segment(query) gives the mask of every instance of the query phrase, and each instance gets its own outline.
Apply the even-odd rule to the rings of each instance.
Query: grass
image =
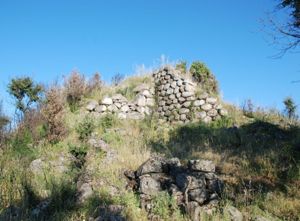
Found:
[[[196,122],[183,125],[162,123],[154,114],[140,121],[130,120],[118,120],[115,115],[110,115],[97,119],[93,119],[94,128],[87,134],[86,138],[95,135],[102,138],[116,154],[113,163],[105,163],[105,153],[87,146],[86,139],[80,140],[76,129],[85,118],[84,105],[86,100],[91,99],[99,100],[106,94],[114,95],[118,91],[131,100],[134,88],[141,83],[149,83],[151,78],[147,76],[126,79],[120,86],[110,88],[106,87],[102,90],[93,93],[82,102],[82,108],[72,113],[66,107],[65,120],[69,135],[62,141],[54,145],[49,144],[44,140],[34,143],[30,136],[30,132],[24,136],[10,138],[0,156],[0,218],[8,214],[12,215],[12,206],[20,209],[20,215],[16,220],[33,220],[29,212],[44,200],[50,200],[50,207],[43,215],[44,220],[83,220],[100,215],[98,207],[116,204],[125,206],[121,215],[127,220],[147,220],[147,213],[139,207],[139,197],[135,194],[125,190],[126,182],[122,174],[125,168],[135,170],[154,153],[164,154],[169,157],[177,157],[184,161],[194,158],[203,158],[213,160],[217,166],[217,170],[226,185],[220,207],[210,216],[202,217],[202,220],[229,220],[228,216],[222,212],[227,205],[233,205],[243,212],[246,220],[250,220],[255,216],[262,216],[277,220],[300,220],[300,135],[299,122],[289,120],[276,111],[257,109],[247,118],[242,110],[230,104],[222,104],[230,112],[228,117],[207,125]],[[154,213],[166,220],[184,220],[188,219],[174,205],[172,198],[163,194],[156,196]],[[94,195],[82,205],[78,206],[75,202],[76,188],[75,181],[84,172],[88,172],[94,189]],[[58,161],[61,156],[66,157],[70,156],[80,160],[81,168],[71,162],[66,164],[68,172],[58,173],[52,162]],[[28,169],[31,161],[40,158],[46,161],[44,171],[39,175],[34,175]]]

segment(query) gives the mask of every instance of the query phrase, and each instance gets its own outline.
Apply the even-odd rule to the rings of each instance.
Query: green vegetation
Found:
[[[203,63],[199,61],[196,61],[192,63],[189,71],[192,76],[200,85],[204,91],[211,93],[211,92],[217,94],[218,92],[218,84],[214,76],[204,63]]]
[[[283,104],[284,102],[285,107],[285,111],[289,119],[295,118],[296,116],[296,111],[297,107],[294,102],[292,98],[291,97],[287,97],[284,101]]]
[[[76,132],[77,132],[81,141],[86,141],[91,135],[95,128],[94,122],[92,118],[88,116],[87,116],[82,120],[84,121],[80,122],[76,128]]]
[[[14,131],[5,131],[6,142],[1,142],[0,155],[0,220],[84,220],[104,214],[103,210],[112,205],[122,206],[123,210],[119,215],[127,220],[139,221],[147,219],[147,214],[140,206],[139,196],[125,189],[126,181],[122,174],[125,168],[135,170],[153,154],[163,154],[169,157],[177,157],[182,160],[202,158],[214,161],[221,179],[225,181],[225,190],[220,204],[211,216],[205,216],[202,220],[230,220],[223,211],[229,204],[237,207],[243,214],[246,220],[251,220],[254,216],[259,215],[276,220],[299,220],[300,202],[300,125],[297,119],[289,120],[296,111],[292,108],[286,116],[275,110],[264,110],[258,107],[254,108],[250,101],[241,109],[232,105],[224,104],[230,115],[210,124],[195,122],[182,125],[164,123],[154,114],[142,120],[120,120],[114,115],[92,118],[86,115],[81,104],[86,103],[93,95],[100,99],[104,93],[111,94],[122,91],[130,97],[135,87],[142,83],[148,83],[152,81],[149,76],[126,78],[120,85],[110,88],[102,86],[96,87],[97,93],[92,90],[86,95],[82,93],[75,95],[76,111],[69,109],[59,97],[68,98],[75,84],[71,83],[65,88],[52,87],[46,93],[46,99],[31,117],[25,116]],[[175,201],[168,193],[161,193],[154,198],[153,214],[165,220],[187,220],[181,209],[176,206]],[[89,175],[94,191],[90,198],[81,204],[77,204],[78,188],[76,182],[83,182],[85,173]],[[92,134],[106,143],[115,155],[110,159],[113,154],[94,147],[88,141]],[[45,202],[47,207],[37,213],[32,212]],[[295,104],[288,102],[288,106],[293,108]],[[43,117],[39,117],[39,111]]]
[[[40,101],[43,90],[42,86],[38,84],[35,84],[31,78],[27,77],[22,77],[24,78],[18,78],[12,79],[9,85],[8,86],[8,91],[16,100],[16,108],[24,114],[25,114],[25,112],[29,110],[30,106],[34,103]]]

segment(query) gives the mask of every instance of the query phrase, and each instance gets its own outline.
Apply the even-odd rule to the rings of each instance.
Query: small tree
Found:
[[[79,106],[81,100],[84,95],[86,90],[86,86],[85,77],[77,72],[72,72],[70,76],[66,78],[64,83],[66,96],[67,100],[68,103],[71,111],[73,112],[77,110]]]
[[[296,116],[296,111],[297,107],[294,102],[292,98],[291,97],[287,97],[283,102],[285,106],[285,112],[287,115],[289,119],[295,118]]]
[[[46,93],[46,100],[44,104],[42,109],[42,113],[47,124],[47,138],[49,142],[54,143],[60,141],[66,133],[66,129],[64,125],[64,100],[62,95],[62,91],[59,87],[55,86],[52,86]]]
[[[31,105],[36,102],[38,102],[41,98],[43,92],[43,88],[40,84],[35,84],[31,78],[29,77],[25,77],[21,78],[13,78],[8,86],[8,91],[16,100],[16,108],[24,115],[25,112],[29,110]]]

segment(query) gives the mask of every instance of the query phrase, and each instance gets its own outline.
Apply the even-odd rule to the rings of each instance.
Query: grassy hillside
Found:
[[[169,124],[162,121],[154,114],[142,120],[121,120],[113,115],[96,118],[85,113],[85,105],[91,100],[100,100],[106,95],[120,93],[128,99],[133,99],[133,90],[138,84],[151,82],[150,76],[128,78],[118,86],[111,87],[103,86],[99,89],[93,90],[82,98],[78,109],[72,112],[66,102],[64,106],[64,122],[67,132],[61,141],[54,143],[48,143],[42,121],[37,121],[33,127],[21,127],[11,133],[2,143],[0,151],[0,220],[88,220],[104,213],[102,208],[112,205],[122,206],[122,212],[118,215],[128,220],[147,220],[147,214],[139,206],[139,197],[126,189],[127,182],[123,174],[126,169],[135,170],[152,155],[162,154],[168,157],[177,157],[183,161],[200,158],[213,160],[217,167],[217,172],[226,184],[221,203],[213,215],[205,219],[210,220],[225,220],[229,219],[224,210],[228,205],[234,205],[242,212],[246,220],[252,220],[258,215],[274,220],[300,220],[300,130],[298,121],[292,121],[275,111],[257,109],[250,114],[230,104],[223,104],[230,113],[227,117],[209,124],[194,122],[186,124]],[[188,220],[187,216],[175,208],[169,206],[172,200],[165,196],[158,196],[156,201],[157,207],[155,213],[166,220]],[[78,184],[88,180],[93,190],[92,196],[82,202],[78,202]],[[104,152],[90,143],[91,139],[105,141],[108,151]],[[87,131],[87,127],[89,131],[82,140],[80,134]],[[33,160],[37,160],[35,165],[31,164]]]

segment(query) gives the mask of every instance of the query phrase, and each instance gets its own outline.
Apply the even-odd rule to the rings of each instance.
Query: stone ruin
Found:
[[[196,91],[201,88],[197,84],[197,83],[182,74],[172,66],[166,66],[153,73],[154,84],[152,85],[141,84],[134,89],[136,96],[133,101],[128,101],[123,95],[119,94],[104,97],[100,103],[96,101],[90,101],[86,107],[87,111],[92,113],[97,116],[101,116],[110,113],[114,113],[121,119],[142,119],[153,112],[158,114],[163,119],[170,122],[180,122],[185,123],[195,119],[208,123],[227,115],[227,111],[222,106],[218,98],[205,92],[199,93],[202,90]]]
[[[187,122],[193,119],[198,119],[206,123],[219,119],[222,116],[226,116],[227,112],[222,106],[217,98],[210,95],[205,92],[198,95],[196,93],[197,87],[199,87],[193,80],[183,76],[179,71],[175,69],[171,66],[166,66],[153,74],[155,85],[155,93],[157,97],[157,102],[158,106],[157,111],[161,117],[168,121],[176,121]]]
[[[223,182],[219,179],[215,173],[215,166],[212,161],[206,160],[189,160],[187,165],[182,165],[178,158],[167,159],[157,156],[149,159],[135,171],[126,171],[124,173],[128,180],[128,187],[140,195],[141,203],[141,207],[145,209],[148,212],[149,216],[153,215],[151,211],[153,207],[152,201],[157,195],[163,191],[165,191],[175,199],[178,206],[190,216],[192,220],[197,221],[200,219],[200,215],[204,212],[210,214],[212,213],[216,205],[218,204],[223,187]]]
[[[154,95],[154,89],[149,86],[150,85],[142,84],[137,87],[133,90],[136,94],[134,101],[128,101],[123,95],[119,94],[114,95],[110,97],[106,96],[100,101],[100,105],[97,101],[90,101],[86,108],[88,111],[100,116],[109,113],[113,114],[117,114],[118,118],[123,119],[143,119],[147,115],[151,115],[152,111],[155,104]]]

